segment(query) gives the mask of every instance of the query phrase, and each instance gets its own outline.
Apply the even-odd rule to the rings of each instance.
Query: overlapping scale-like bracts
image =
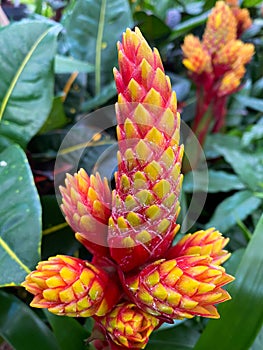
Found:
[[[146,313],[139,308],[134,304],[130,302],[124,302],[119,304],[110,312],[102,318],[100,318],[100,323],[105,329],[107,333],[111,340],[122,348],[137,349],[144,349],[147,344],[149,337],[152,332],[159,324],[159,320],[155,317]]]
[[[75,317],[79,316],[83,317],[87,317],[95,315],[102,316],[109,312],[118,301],[121,294],[118,283],[107,273],[103,270],[83,260],[67,256],[60,255],[49,258],[49,261],[41,261],[35,270],[28,275],[22,285],[31,293],[35,296],[30,305],[37,308],[46,308],[51,312],[58,315],[65,315]]]
[[[76,237],[92,254],[108,255],[109,251],[107,247],[108,221],[111,213],[111,193],[106,179],[102,180],[99,174],[88,176],[84,169],[81,169],[73,176],[68,173],[65,182],[65,187],[60,186],[60,190],[62,195],[62,203],[61,208],[65,215],[67,222],[76,233]]]
[[[116,189],[113,193],[112,215],[109,221],[109,234],[108,241],[111,251],[111,255],[124,271],[128,271],[144,263],[152,257],[157,258],[169,247],[178,229],[176,218],[179,212],[179,204],[178,199],[182,181],[181,165],[183,150],[179,143],[180,117],[176,109],[176,95],[171,89],[170,79],[165,75],[159,54],[156,48],[152,51],[137,27],[133,33],[129,28],[124,34],[122,44],[118,43],[119,63],[119,71],[114,70],[115,77],[118,94],[118,101],[116,108],[118,125],[117,130],[119,146],[118,163],[118,170],[116,174]]]
[[[233,280],[233,276],[227,275],[224,268],[212,263],[212,258],[206,255],[204,256],[187,255],[175,259],[167,260],[162,259],[147,266],[138,274],[126,278],[126,285],[132,296],[135,303],[147,312],[158,317],[165,317],[169,319],[191,318],[196,315],[212,318],[220,318],[215,305],[230,299],[229,294],[221,287]]]
[[[211,257],[213,264],[221,265],[230,257],[230,253],[223,248],[229,243],[229,238],[224,238],[219,231],[214,228],[210,228],[206,230],[201,230],[194,233],[185,235],[177,244],[170,248],[166,255],[166,259],[170,259],[177,258],[182,256],[191,255],[207,255]]]
[[[203,46],[210,54],[214,54],[230,41],[236,39],[236,33],[237,27],[236,20],[230,8],[225,2],[221,1],[217,1],[210,15],[209,15],[205,31],[203,37]]]

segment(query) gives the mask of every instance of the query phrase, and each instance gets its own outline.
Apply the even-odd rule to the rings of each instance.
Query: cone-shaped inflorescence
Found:
[[[139,349],[143,349],[147,344],[149,337],[152,332],[157,326],[159,324],[159,320],[155,317],[146,313],[139,308],[134,304],[129,302],[125,302],[118,305],[110,312],[102,318],[100,320],[100,324],[105,330],[107,335],[113,342],[122,347],[126,348]]]
[[[190,34],[185,37],[182,49],[184,56],[183,63],[189,71],[190,76],[197,86],[197,99],[196,114],[192,127],[198,138],[202,146],[211,123],[213,124],[212,132],[218,132],[225,124],[226,107],[227,97],[231,94],[237,91],[246,72],[245,66],[251,59],[254,53],[254,45],[250,43],[244,43],[238,39],[241,32],[248,28],[251,24],[251,22],[248,11],[239,8],[236,1],[217,1],[209,16],[202,40]],[[231,2],[231,8],[226,4]]]
[[[111,193],[106,179],[102,180],[99,174],[88,176],[84,169],[80,169],[78,173],[73,176],[68,174],[65,182],[66,186],[64,187],[60,186],[60,190],[62,194],[62,201],[63,203],[61,207],[66,217],[68,223],[76,233],[76,237],[92,254],[108,255],[109,252],[107,246],[108,220],[111,213]]]
[[[221,287],[233,280],[232,276],[226,274],[224,268],[220,266],[212,264],[212,258],[206,255],[202,256],[186,255],[176,259],[168,260],[162,259],[146,266],[140,273],[126,278],[126,284],[133,297],[134,302],[144,310],[149,313],[156,316],[164,316],[171,319],[191,318],[196,315],[212,318],[219,318],[219,315],[214,305],[230,299],[229,294],[224,290]]]
[[[46,308],[51,312],[60,315],[88,317],[93,315],[102,316],[106,314],[118,301],[121,295],[118,283],[107,273],[103,270],[83,260],[67,256],[59,255],[48,259],[48,261],[43,261],[38,264],[37,269],[28,275],[22,285],[31,293],[35,296],[30,306],[41,308]]]
[[[192,255],[209,255],[212,259],[212,263],[218,265],[222,264],[230,257],[230,253],[223,249],[227,244],[229,242],[229,238],[224,238],[221,233],[213,228],[209,228],[211,229],[197,231],[193,234],[188,234],[183,237],[176,245],[170,248],[166,255],[166,259],[171,259],[176,258],[181,256]]]
[[[219,317],[215,305],[231,298],[221,287],[233,280],[220,265],[230,256],[224,248],[228,241],[214,228],[184,236],[174,247],[171,243],[178,229],[176,221],[179,210],[179,195],[182,181],[181,166],[183,150],[179,143],[180,117],[176,109],[176,95],[172,92],[169,78],[165,75],[161,60],[157,50],[152,51],[138,29],[133,32],[128,28],[123,37],[122,44],[118,43],[119,63],[119,71],[114,71],[118,94],[118,102],[116,106],[118,124],[117,131],[119,147],[118,157],[119,161],[116,177],[116,188],[111,195],[106,179],[102,181],[98,174],[89,177],[83,169],[73,176],[68,174],[65,187],[60,188],[63,200],[62,209],[69,224],[76,233],[76,238],[94,255],[91,263],[80,259],[60,255],[39,263],[36,269],[28,275],[23,285],[34,297],[31,306],[45,308],[58,315],[94,317],[95,323],[90,340],[95,348],[99,350],[143,349],[147,343],[151,332],[164,322],[197,315],[214,318]],[[205,71],[211,63],[208,58],[201,65]]]
[[[116,107],[118,124],[117,130],[120,150],[118,156],[119,164],[116,176],[116,189],[113,193],[112,215],[109,221],[109,235],[108,239],[111,255],[123,270],[127,271],[140,266],[148,260],[157,258],[163,254],[170,245],[178,229],[176,219],[179,212],[179,203],[178,199],[182,181],[182,177],[180,173],[183,150],[179,143],[179,137],[180,117],[176,109],[176,95],[171,89],[170,79],[165,75],[159,54],[156,48],[152,51],[138,29],[133,32],[129,29],[124,33],[122,43],[118,43],[119,71],[114,70],[115,77],[118,93],[118,103]]]

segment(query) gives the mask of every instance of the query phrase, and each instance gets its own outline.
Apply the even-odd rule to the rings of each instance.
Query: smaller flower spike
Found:
[[[99,323],[105,328],[106,333],[112,341],[122,347],[119,349],[126,349],[124,348],[135,349],[144,349],[149,339],[149,337],[152,332],[159,324],[159,320],[155,317],[151,315],[146,313],[137,307],[134,303],[125,302],[116,306],[110,313],[106,314],[103,318],[99,319]]]
[[[157,317],[171,319],[191,318],[195,315],[212,318],[218,318],[220,317],[214,304],[220,303],[230,299],[230,295],[221,287],[232,281],[235,278],[226,274],[224,268],[220,266],[212,264],[212,259],[208,256],[200,256],[189,255],[170,260],[159,260],[145,267],[138,275],[127,277],[126,284],[130,292],[134,302],[145,311]]]
[[[64,187],[60,186],[60,190],[62,194],[62,203],[61,207],[66,217],[68,223],[76,233],[76,237],[92,254],[108,255],[107,240],[108,222],[111,212],[111,193],[106,178],[102,180],[99,174],[88,176],[84,169],[80,169],[74,176],[68,174],[65,182],[66,186]]]
[[[232,255],[225,250],[222,249],[228,244],[230,238],[224,238],[221,233],[213,228],[210,229],[198,231],[193,234],[189,234],[184,236],[178,243],[169,250],[166,256],[166,259],[172,259],[177,258],[181,256],[192,255],[209,255],[212,259],[212,263],[217,265],[221,265],[223,263]]]
[[[209,17],[203,37],[203,45],[206,50],[211,54],[215,53],[223,47],[227,43],[232,40],[236,40],[236,32],[237,26],[235,18],[229,6],[222,1],[217,1],[215,6],[212,11]]]
[[[114,305],[118,302],[120,295],[118,284],[114,279],[103,270],[83,260],[67,256],[60,255],[49,258],[49,261],[43,261],[39,263],[36,270],[30,273],[22,284],[29,292],[35,295],[30,305],[37,308],[46,308],[51,312],[58,315],[65,315],[75,317],[87,317],[95,315],[102,316],[111,310]]]
[[[240,37],[244,31],[246,31],[252,24],[252,22],[248,9],[239,7],[238,0],[226,0],[225,2],[229,5],[232,11],[232,12],[236,19],[237,23],[237,37]]]

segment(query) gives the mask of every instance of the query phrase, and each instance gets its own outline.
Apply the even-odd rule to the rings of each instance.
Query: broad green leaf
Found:
[[[214,152],[213,156],[217,155],[217,156],[221,155],[230,165],[243,183],[248,185],[249,188],[253,191],[261,191],[263,182],[263,152],[259,150],[259,151],[252,153],[247,152],[241,148],[241,140],[237,137],[232,136],[228,135],[221,135],[213,135],[213,137],[208,138],[208,142],[206,144],[206,155],[208,156]]]
[[[255,340],[253,344],[250,349],[251,350],[255,350],[262,349],[263,347],[263,327],[262,327]]]
[[[70,50],[70,54],[75,58],[84,61],[86,61],[95,66],[95,77],[91,79],[92,75],[90,76],[89,83],[90,92],[94,95],[99,95],[102,88],[113,80],[112,68],[117,64],[117,56],[116,43],[121,37],[122,32],[128,27],[132,27],[133,24],[129,4],[127,0],[100,0],[96,1],[88,0],[77,0],[71,16],[67,18],[66,26],[68,42]]]
[[[184,324],[182,324],[177,326],[161,331],[154,332],[151,336],[148,344],[145,350],[172,350],[170,349],[179,350],[192,350],[199,336],[199,332],[192,327],[188,327]]]
[[[0,291],[0,334],[14,349],[19,350],[60,350],[60,349],[54,335],[41,319],[36,314],[31,308],[14,296],[3,291]]]
[[[211,347],[215,350],[231,350],[236,349],[241,350],[245,350],[249,349],[262,326],[263,322],[263,283],[262,279],[263,273],[263,256],[262,252],[263,240],[263,216],[262,216],[248,245],[242,259],[235,276],[236,280],[232,282],[228,289],[233,299],[219,306],[219,312],[222,317],[218,320],[209,321],[208,325],[199,340],[194,350],[203,350]]]
[[[88,63],[89,62],[85,62],[72,58],[74,57],[69,57],[60,55],[56,55],[55,58],[55,73],[60,74],[66,73],[81,72],[87,73],[94,72],[94,66]]]
[[[0,31],[0,69],[1,73],[0,86],[0,133],[1,135],[0,144],[1,148],[12,143],[17,143],[23,147],[25,147],[27,143],[38,131],[46,119],[52,106],[54,83],[53,65],[56,48],[56,38],[61,28],[60,24],[55,26],[47,22],[31,21],[26,21],[8,25]]]
[[[210,220],[206,225],[206,227],[216,227],[220,232],[225,232],[231,227],[235,225],[239,221],[243,220],[255,210],[259,207],[262,202],[262,200],[254,196],[252,192],[246,190],[237,192],[233,195],[224,200],[219,204]]]
[[[255,97],[241,96],[238,95],[236,98],[240,104],[241,103],[244,106],[259,112],[263,112],[263,103],[262,99],[256,98]]]
[[[206,179],[202,171],[196,171],[187,173],[184,177],[183,187],[186,192],[201,191],[210,192],[208,193],[225,192],[235,190],[244,189],[244,185],[239,179],[236,175],[227,173],[228,172],[220,171],[208,170],[209,181],[208,185]]]
[[[209,11],[206,12],[200,15],[194,17],[181,23],[177,26],[175,30],[174,29],[168,39],[169,42],[174,40],[192,30],[196,27],[202,24],[207,20],[209,13]]]
[[[242,2],[242,6],[245,7],[252,7],[257,5],[263,2],[261,1],[263,0],[245,0]]]
[[[65,113],[63,103],[61,97],[62,96],[57,96],[53,99],[53,103],[52,108],[48,117],[44,124],[40,130],[39,133],[43,133],[56,129],[61,128],[66,125],[69,121]]]
[[[78,321],[73,318],[65,316],[58,316],[51,313],[45,310],[46,317],[50,323],[56,337],[61,349],[66,350],[83,350],[87,349],[86,344],[85,346],[85,341],[88,337],[90,335],[85,329]]]
[[[20,147],[16,145],[12,145],[0,154],[0,175],[1,191],[0,210],[1,214],[0,223],[0,254],[1,258],[0,271],[0,286],[9,286],[18,285],[23,281],[25,277],[35,266],[40,259],[41,220],[41,207],[30,168],[26,156]]]

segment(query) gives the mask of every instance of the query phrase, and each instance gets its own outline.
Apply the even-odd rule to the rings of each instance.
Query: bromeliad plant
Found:
[[[251,59],[254,53],[254,44],[244,44],[238,37],[252,24],[247,9],[240,9],[236,1],[218,1],[210,14],[202,40],[190,34],[186,36],[182,48],[184,56],[183,63],[188,70],[190,76],[197,88],[196,94],[197,98],[196,114],[194,120],[192,128],[198,138],[201,145],[203,145],[208,131],[211,127],[213,132],[218,132],[225,126],[226,105],[228,96],[237,91],[240,85],[246,71],[245,66]],[[232,6],[230,8],[227,3]]]
[[[176,107],[176,95],[171,89],[170,79],[165,75],[161,59],[156,48],[153,52],[137,27],[134,32],[129,29],[124,33],[122,43],[118,43],[119,70],[114,70],[115,79],[118,92],[118,101],[116,108],[118,125],[117,132],[119,147],[118,158],[119,162],[116,174],[116,188],[111,195],[107,181],[100,178],[99,174],[88,176],[82,168],[75,176],[67,175],[65,187],[60,187],[63,199],[62,209],[68,222],[76,233],[76,238],[94,255],[91,262],[68,256],[57,256],[39,263],[36,270],[30,273],[22,285],[35,296],[30,306],[44,308],[58,315],[93,317],[95,324],[91,340],[96,349],[138,349],[146,347],[151,332],[165,322],[171,322],[175,319],[191,318],[197,315],[212,318],[219,318],[215,305],[230,299],[229,295],[222,287],[233,280],[221,265],[230,255],[223,249],[229,241],[213,228],[187,235],[174,246],[172,244],[179,227],[176,221],[180,208],[179,197],[182,182],[181,167],[184,146],[179,145],[180,116]]]

